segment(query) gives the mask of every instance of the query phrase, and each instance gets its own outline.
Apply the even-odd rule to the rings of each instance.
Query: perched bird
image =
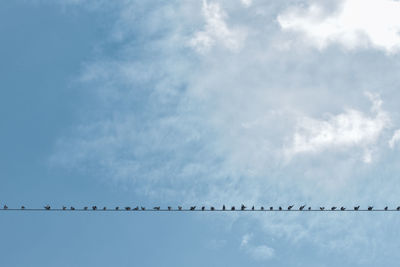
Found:
[[[273,209],[272,205],[269,209],[272,211]]]
[[[191,206],[190,209],[191,211],[195,210],[196,206]]]
[[[21,206],[21,209],[25,209],[25,206]]]
[[[251,209],[252,210],[253,210],[254,212],[255,208],[253,205]]]
[[[115,209],[115,210],[119,210],[119,209],[118,205]]]
[[[212,210],[210,211],[212,211],[216,210],[215,209],[212,205],[210,209]]]
[[[279,208],[280,212],[282,209],[282,207],[280,205]]]
[[[373,206],[369,206],[368,209],[370,212],[373,208]]]
[[[305,205],[301,205],[303,206],[300,206],[299,210],[303,210],[305,207]]]
[[[245,210],[247,208],[243,203],[241,206],[241,210]]]
[[[346,208],[342,206],[341,209],[341,211],[344,211]]]
[[[92,206],[92,210],[97,210],[97,206]]]
[[[160,208],[161,207],[157,206],[152,209],[156,210],[160,210]]]
[[[336,210],[337,206],[336,208],[335,206],[331,208],[332,212],[334,210]]]
[[[225,212],[226,208],[225,205],[223,205],[222,210],[224,210]]]
[[[182,206],[178,206],[178,210],[182,211],[180,210],[182,210]]]
[[[388,206],[387,205],[384,209],[386,212],[388,210]]]
[[[309,212],[311,209],[311,207],[308,207]]]
[[[147,209],[146,208],[141,206],[141,210],[143,211]]]
[[[172,209],[172,207],[170,206],[168,206],[168,210],[171,211]]]
[[[321,212],[322,211],[325,210],[325,207],[320,207]]]
[[[294,207],[294,205],[290,205],[290,207],[289,205],[287,209],[290,210]]]
[[[44,208],[47,210],[50,210],[52,208],[48,205],[47,204]]]
[[[205,210],[205,206],[202,206],[201,210],[204,211]]]
[[[263,210],[264,210],[264,207],[262,205],[260,209]]]
[[[231,209],[233,212],[235,210],[235,206],[232,206]]]
[[[88,210],[88,207],[86,206],[85,205],[84,210]]]
[[[396,210],[400,210],[400,206],[396,208],[398,209]]]
[[[8,208],[7,204],[6,206],[5,204],[3,207],[4,210],[7,210]]]
[[[104,205],[103,210],[107,210],[107,209]]]
[[[127,211],[131,210],[131,207],[127,206],[128,207],[125,207],[126,212]]]
[[[65,205],[64,207],[63,205],[62,210],[66,210],[67,209]]]
[[[140,210],[139,209],[139,206],[137,206],[133,209],[136,211]]]
[[[70,210],[74,210],[76,209],[72,206],[71,205]]]
[[[355,205],[354,210],[359,210],[360,206],[356,206]]]

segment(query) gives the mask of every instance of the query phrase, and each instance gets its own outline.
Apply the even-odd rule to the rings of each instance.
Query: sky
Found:
[[[0,206],[18,207],[107,206],[223,206],[272,206],[305,205],[313,207],[329,206],[400,207],[400,115],[399,110],[400,2],[395,0],[272,0],[108,1],[58,0],[0,1]],[[400,213],[393,212],[351,213],[113,213],[0,212],[0,266],[366,266],[397,266],[400,259],[398,248]]]

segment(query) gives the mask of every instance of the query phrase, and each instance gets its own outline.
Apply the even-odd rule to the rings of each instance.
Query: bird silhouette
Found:
[[[68,207],[64,206],[63,205],[62,210],[66,210],[67,208]]]
[[[157,206],[152,208],[155,210],[158,210],[159,212],[160,208],[161,207]]]
[[[25,209],[25,206],[21,206],[21,209]]]
[[[139,209],[139,206],[137,206],[133,209],[136,211],[140,210]]]
[[[84,210],[88,210],[88,207],[86,206],[85,205]]]
[[[107,210],[107,209],[104,205],[103,210]]]
[[[146,210],[146,208],[142,206],[141,205],[141,209],[142,211]]]
[[[251,209],[252,210],[253,210],[254,212],[255,208],[253,205]]]
[[[262,205],[260,209],[263,210],[264,210],[264,207]]]
[[[48,205],[47,204],[44,208],[47,210],[50,210],[52,208]]]
[[[215,209],[212,205],[210,209],[212,210],[210,211],[212,211],[216,210]]]
[[[92,210],[97,210],[97,206],[92,206]]]
[[[225,205],[223,205],[222,210],[225,211],[226,209]]]
[[[178,206],[178,210],[182,210],[182,206]]]
[[[172,207],[170,206],[168,206],[168,210],[171,211],[172,209]]]
[[[299,210],[303,210],[305,207],[305,205],[301,205],[303,206],[300,206]]]
[[[282,209],[282,207],[280,205],[279,208],[280,212]]]
[[[126,212],[127,211],[131,210],[131,207],[127,206],[128,207],[125,207]]]
[[[342,206],[341,209],[341,211],[344,211],[346,208]]]
[[[119,209],[118,205],[115,209],[115,210],[119,210]]]
[[[373,206],[369,206],[368,209],[370,212],[373,208]]]
[[[231,209],[233,212],[235,210],[235,206],[232,206]]]
[[[272,211],[273,209],[272,205],[269,209]]]
[[[331,208],[332,212],[334,210],[336,210],[337,206],[336,208],[335,206]]]
[[[4,210],[7,210],[8,208],[7,204],[6,206],[5,204],[3,207]]]
[[[359,210],[360,206],[356,206],[355,205],[354,210]]]
[[[325,207],[320,207],[321,212],[322,211],[325,210]]]
[[[290,210],[294,207],[294,205],[290,205],[290,207],[289,205],[287,209]]]
[[[241,206],[241,210],[245,210],[247,208],[243,203]]]
[[[201,210],[204,211],[205,211],[205,206],[202,206]]]
[[[309,212],[312,208],[310,207],[308,207]]]
[[[384,209],[386,212],[388,210],[388,206],[387,205]]]
[[[72,206],[71,205],[70,210],[74,210],[76,209]]]
[[[400,210],[400,206],[395,209]]]
[[[196,206],[191,206],[190,209],[191,211],[195,210]]]

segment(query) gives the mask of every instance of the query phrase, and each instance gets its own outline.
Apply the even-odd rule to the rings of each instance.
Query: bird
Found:
[[[85,205],[84,210],[88,210],[88,207],[86,206]]]
[[[70,210],[74,210],[76,209],[72,206],[71,205]]]
[[[397,210],[400,210],[400,206],[399,207],[398,205]]]
[[[161,207],[157,206],[152,209],[156,210],[160,210],[160,208]]]
[[[311,207],[308,207],[309,212],[311,209]]]
[[[92,206],[92,210],[97,210],[97,206]]]
[[[25,206],[21,206],[21,209],[25,209]]]
[[[264,207],[262,205],[260,209],[263,210],[264,210]]]
[[[125,210],[129,211],[130,209],[131,211],[131,207],[127,206],[126,208],[125,206]]]
[[[119,209],[118,205],[115,209],[115,210],[119,210]]]
[[[222,210],[224,210],[225,212],[226,208],[225,205],[223,205]]]
[[[172,207],[170,206],[168,206],[168,210],[171,211],[172,209]]]
[[[388,206],[387,205],[384,209],[386,212],[388,210]]]
[[[373,208],[373,206],[369,206],[368,209],[370,212]]]
[[[294,207],[294,205],[290,205],[290,207],[289,205],[287,209],[290,210]]]
[[[210,209],[213,211],[215,210],[215,209],[212,205]]]
[[[201,210],[204,211],[205,210],[205,206],[202,206]]]
[[[251,209],[252,210],[253,210],[254,212],[255,208],[253,205]]]
[[[331,208],[332,211],[336,210],[337,206],[336,208],[335,206]]]
[[[182,206],[178,206],[178,210],[182,210]]]
[[[344,211],[346,208],[342,206],[341,209],[341,211]]]
[[[6,206],[5,204],[3,207],[4,210],[7,210],[8,208],[7,204]]]
[[[320,207],[321,212],[322,211],[325,210],[325,207]]]
[[[139,207],[137,206],[133,209],[137,211],[138,209],[139,211]]]
[[[356,206],[355,205],[354,210],[359,210],[360,206]]]
[[[235,210],[235,206],[232,206],[231,209],[233,212]]]
[[[65,205],[64,207],[63,205],[62,210],[66,210],[67,209]]]
[[[44,208],[47,210],[50,210],[52,208],[48,205],[47,204]]]
[[[107,209],[104,205],[103,210],[107,210]]]
[[[141,209],[142,211],[146,210],[146,208],[142,206],[141,205]]]
[[[300,206],[299,210],[303,210],[305,207],[305,205],[301,205],[303,206]]]
[[[279,208],[280,212],[282,209],[282,207],[280,205]]]
[[[194,211],[196,207],[197,206],[191,206],[190,209],[192,211]]]
[[[245,210],[247,208],[243,203],[241,206],[241,210]]]
[[[269,209],[272,211],[273,209],[272,205]]]

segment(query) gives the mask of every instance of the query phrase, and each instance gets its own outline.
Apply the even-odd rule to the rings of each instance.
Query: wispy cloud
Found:
[[[258,260],[263,261],[268,260],[274,257],[275,255],[275,250],[272,248],[264,244],[265,245],[253,245],[251,242],[253,235],[251,234],[245,234],[242,238],[240,248],[244,250],[247,254],[255,260]]]

